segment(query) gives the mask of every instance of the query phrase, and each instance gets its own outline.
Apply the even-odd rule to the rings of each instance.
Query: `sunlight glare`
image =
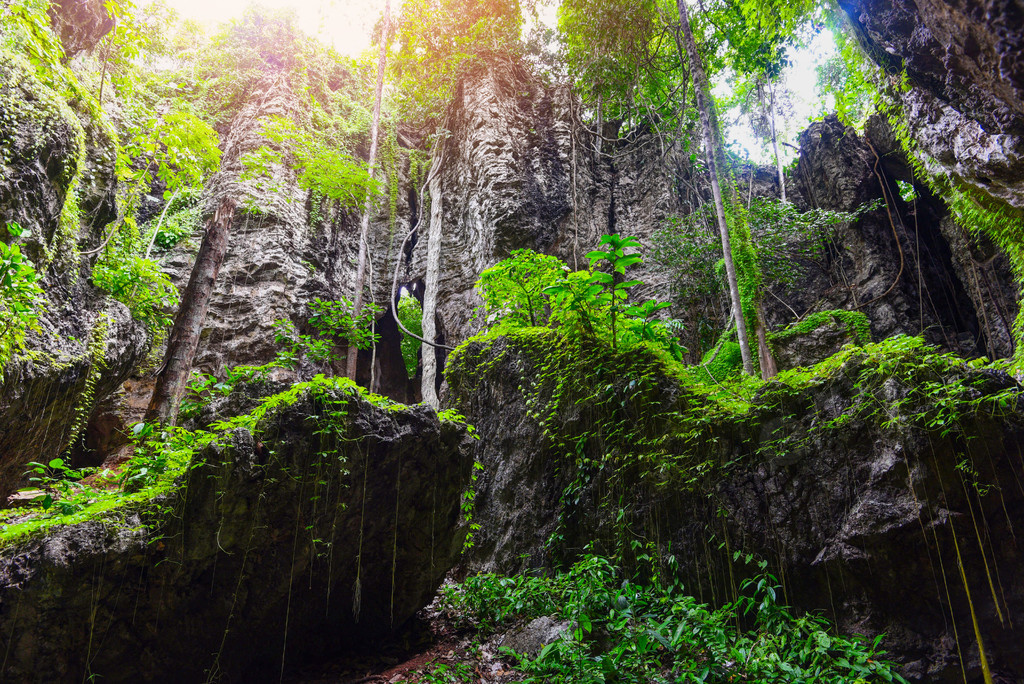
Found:
[[[183,18],[190,19],[211,27],[241,17],[248,6],[255,5],[275,9],[293,9],[296,15],[299,27],[308,34],[314,36],[344,54],[354,57],[358,56],[370,46],[370,37],[374,25],[383,13],[384,0],[264,0],[258,3],[251,0],[166,0],[167,4],[178,12]],[[392,0],[391,11],[395,14],[401,2]]]

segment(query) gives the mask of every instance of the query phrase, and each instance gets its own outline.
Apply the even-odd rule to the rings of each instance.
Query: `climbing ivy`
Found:
[[[0,383],[4,378],[4,370],[9,361],[16,355],[25,351],[26,334],[30,331],[40,329],[37,322],[46,305],[43,292],[38,283],[38,275],[31,260],[22,252],[19,243],[15,241],[8,243],[0,239]],[[5,230],[11,237],[16,239],[24,236],[26,232],[18,223],[8,223]]]

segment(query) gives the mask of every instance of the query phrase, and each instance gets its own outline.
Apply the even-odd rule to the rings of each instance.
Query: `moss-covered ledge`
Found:
[[[1021,386],[997,366],[944,354],[909,336],[861,346],[850,345],[820,363],[784,372],[768,383],[750,378],[703,383],[692,369],[675,367],[643,350],[621,353],[562,338],[556,331],[526,330],[474,339],[456,351],[448,369],[449,403],[465,414],[480,436],[475,456],[484,466],[478,482],[476,543],[465,563],[468,570],[515,572],[562,566],[588,551],[610,555],[627,564],[653,564],[665,573],[670,557],[678,561],[683,585],[700,599],[716,606],[731,600],[742,577],[761,561],[783,584],[787,603],[824,612],[845,632],[891,635],[886,643],[907,676],[920,682],[960,676],[960,652],[970,678],[980,671],[971,613],[977,617],[989,659],[1006,673],[1024,669],[1015,636],[999,617],[1024,612],[1024,580],[1010,575],[1020,562],[1014,531],[1024,525],[1024,493],[1017,474],[1024,466],[1024,406]]]
[[[466,428],[455,419],[443,420],[425,406],[404,407],[356,389],[346,380],[319,378],[268,398],[249,414],[226,420],[205,431],[177,431],[140,449],[131,470],[139,491],[107,496],[74,515],[8,527],[0,553],[0,638],[10,656],[4,673],[13,679],[78,680],[93,674],[122,681],[194,681],[217,671],[236,681],[262,671],[277,671],[301,653],[340,647],[396,629],[428,601],[461,552],[465,531],[460,505],[472,465]],[[253,642],[263,645],[254,656]]]

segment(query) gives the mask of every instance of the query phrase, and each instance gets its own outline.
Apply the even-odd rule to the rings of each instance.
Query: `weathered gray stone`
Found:
[[[509,648],[518,653],[525,654],[535,659],[543,647],[566,637],[569,629],[569,622],[562,620],[558,620],[549,616],[542,616],[500,635],[495,641],[495,646]]]
[[[911,135],[918,142],[930,172],[947,174],[988,196],[1020,209],[1024,207],[1024,50],[1024,5],[1018,0],[841,0],[841,4],[871,58],[894,74],[905,68],[913,87],[901,96]]]
[[[309,392],[263,418],[253,434],[240,428],[199,454],[184,480],[156,500],[128,506],[106,517],[0,545],[0,638],[5,646],[4,682],[78,681],[93,675],[112,682],[161,681],[277,681],[285,665],[375,640],[401,627],[433,594],[460,553],[465,532],[460,513],[461,490],[468,484],[471,466],[468,436],[463,427],[440,422],[434,413],[422,407],[386,410],[371,404],[351,391],[330,390],[315,397]],[[316,429],[329,421],[338,430],[328,434]],[[327,418],[326,411],[341,411],[343,418]]]
[[[755,398],[748,414],[730,417],[700,403],[704,400],[667,376],[647,376],[644,392],[628,393],[629,376],[595,379],[592,392],[614,397],[603,415],[563,394],[562,410],[550,416],[542,404],[563,384],[567,368],[549,365],[537,342],[520,347],[513,337],[471,344],[451,381],[451,402],[479,431],[476,458],[485,465],[477,484],[475,544],[465,562],[465,570],[516,573],[567,562],[584,551],[629,553],[625,539],[646,538],[679,561],[688,592],[716,605],[731,600],[738,580],[755,569],[735,561],[732,552],[752,553],[785,585],[785,602],[829,615],[843,632],[887,635],[885,647],[911,681],[962,682],[958,649],[962,651],[969,682],[981,675],[967,595],[957,567],[961,562],[993,672],[1014,682],[1024,675],[1018,637],[1008,625],[1024,613],[1024,579],[1011,571],[1022,561],[1014,530],[1024,523],[1024,492],[1017,480],[1024,440],[1021,388],[1005,374],[959,367],[886,376],[873,371],[878,362],[854,353],[841,369],[802,391],[769,384]],[[666,416],[659,431],[644,433],[645,443],[663,445],[664,460],[648,463],[643,455],[623,455],[601,435],[648,416]],[[927,417],[945,415],[919,392],[926,381],[945,386],[963,382],[967,392],[952,423]],[[969,401],[993,396],[1009,392],[1005,409],[968,411]],[[708,478],[687,469],[695,460],[727,465]],[[874,415],[852,409],[865,401],[878,403]],[[549,431],[557,431],[570,453],[559,452]],[[705,416],[706,423],[677,424],[690,415]],[[1001,582],[994,595],[986,578]]]
[[[49,12],[52,24],[59,34],[66,57],[71,58],[83,52],[92,50],[96,45],[114,26],[114,20],[107,12],[102,0],[53,0]]]
[[[145,328],[133,320],[123,305],[111,300],[87,281],[88,264],[76,262],[75,242],[81,232],[87,242],[97,241],[99,232],[113,216],[112,204],[116,189],[111,138],[99,124],[75,113],[56,93],[41,83],[26,60],[5,52],[0,55],[0,209],[0,241],[9,242],[15,239],[6,229],[7,222],[17,222],[29,232],[20,240],[40,275],[45,300],[39,310],[38,329],[27,334],[28,353],[16,355],[3,370],[0,386],[0,502],[22,483],[27,461],[46,461],[64,454],[78,431],[84,427],[95,403],[113,393],[145,356],[149,340]],[[69,192],[77,177],[84,225],[76,225],[74,214],[64,215]]]

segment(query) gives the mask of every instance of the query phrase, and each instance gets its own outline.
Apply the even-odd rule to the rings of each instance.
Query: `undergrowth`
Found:
[[[534,655],[502,649],[527,682],[588,683],[605,682],[634,683],[671,682],[804,682],[864,684],[871,682],[904,682],[880,650],[881,636],[871,640],[837,634],[826,619],[810,614],[798,616],[779,602],[776,579],[764,573],[744,581],[737,599],[715,610],[686,593],[685,588],[669,575],[656,574],[647,580],[625,573],[605,557],[587,554],[566,571],[551,578],[482,574],[469,577],[460,585],[447,585],[440,606],[450,620],[485,637],[494,632],[542,616],[553,616],[564,625],[560,635]]]

